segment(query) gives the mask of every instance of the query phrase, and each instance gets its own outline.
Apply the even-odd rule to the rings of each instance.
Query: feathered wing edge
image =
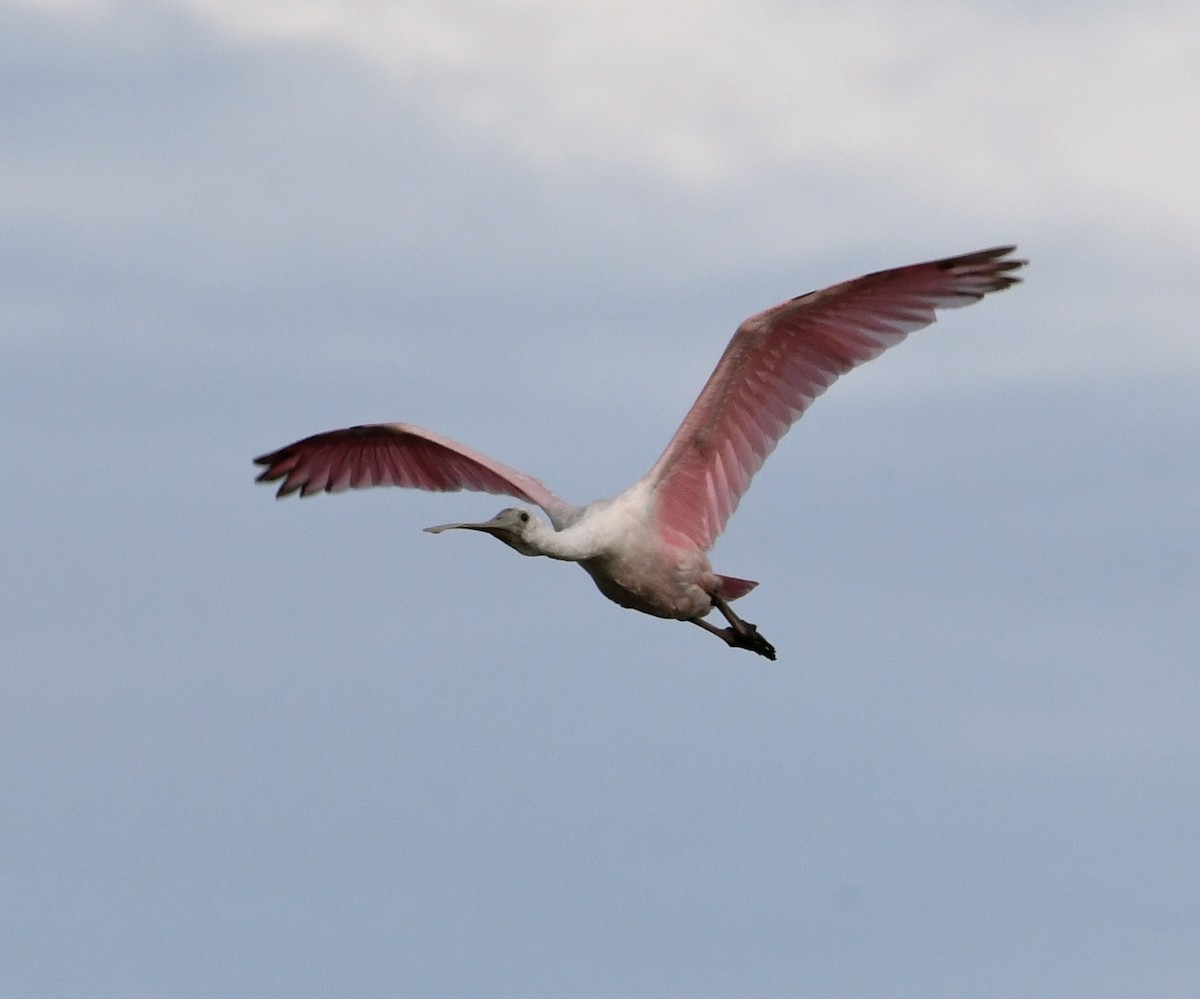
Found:
[[[321,491],[330,493],[377,486],[394,486],[444,492],[467,490],[510,496],[540,506],[557,526],[570,518],[573,508],[553,494],[541,482],[449,438],[411,425],[397,423],[356,426],[313,435],[253,460],[264,468],[255,481],[267,483],[280,482],[276,495],[280,499],[297,492],[302,498]]]
[[[767,456],[813,401],[843,374],[903,340],[908,333],[935,322],[935,309],[966,305],[1020,281],[1010,273],[1026,262],[1007,257],[1016,247],[1001,247],[869,274],[790,300],[743,321],[684,421],[645,480],[655,492],[660,522],[665,533],[680,535],[705,550],[710,549]]]

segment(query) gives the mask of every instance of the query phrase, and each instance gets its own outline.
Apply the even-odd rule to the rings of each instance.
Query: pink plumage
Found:
[[[841,375],[903,340],[907,334],[935,321],[935,309],[963,306],[1019,281],[1008,273],[1024,262],[1005,258],[1014,248],[1004,247],[867,275],[789,300],[743,321],[689,413],[647,478],[657,492],[662,528],[682,534],[707,551],[712,546],[767,456],[809,405]]]
[[[255,459],[255,463],[266,467],[256,481],[271,482],[282,480],[276,493],[279,499],[297,492],[303,497],[322,491],[333,493],[348,489],[389,485],[448,493],[464,489],[515,497],[542,507],[549,514],[567,507],[540,482],[448,438],[409,424],[394,423],[356,426],[315,435]]]

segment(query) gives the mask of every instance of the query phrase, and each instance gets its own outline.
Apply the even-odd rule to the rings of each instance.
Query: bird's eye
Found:
[[[529,513],[525,511],[521,511],[519,514],[519,518],[523,524],[529,521],[530,517]]]

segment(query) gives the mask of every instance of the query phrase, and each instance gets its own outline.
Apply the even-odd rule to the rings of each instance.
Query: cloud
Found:
[[[1185,45],[1200,16],[1184,3],[1076,12],[925,2],[899,10],[875,2],[796,9],[764,3],[491,3],[417,4],[187,0],[133,6],[101,0],[21,0],[59,28],[58,47],[72,27],[72,69],[18,88],[23,114],[1,161],[0,211],[14,232],[42,234],[22,259],[44,259],[39,278],[77,268],[119,295],[122,267],[146,287],[275,310],[292,335],[339,333],[339,353],[399,316],[475,338],[505,322],[514,331],[589,327],[597,336],[669,353],[702,322],[716,326],[712,352],[742,316],[777,299],[871,268],[1013,239],[1034,262],[1027,285],[1003,305],[1011,332],[970,342],[951,366],[984,380],[1195,368],[1200,350],[1176,307],[1194,270],[1200,210],[1189,189],[1200,129],[1181,102],[1197,82]],[[24,330],[41,305],[11,300],[7,326]],[[562,350],[546,332],[547,358]]]
[[[1065,222],[1090,217],[1099,198],[1132,223],[1148,214],[1183,238],[1200,232],[1200,206],[1183,194],[1200,145],[1200,131],[1180,103],[1200,81],[1186,42],[1200,27],[1200,12],[1184,4],[1100,8],[1079,19],[1068,11],[1015,13],[1003,5],[928,2],[902,8],[872,2],[804,7],[718,0],[558,4],[544,0],[416,5],[379,2],[179,0],[178,7],[240,44],[336,47],[406,88],[420,90],[446,119],[516,152],[547,175],[605,170],[700,193],[765,182],[818,167],[887,183],[936,203],[977,210],[986,191],[986,211],[1008,217],[1054,210]]]

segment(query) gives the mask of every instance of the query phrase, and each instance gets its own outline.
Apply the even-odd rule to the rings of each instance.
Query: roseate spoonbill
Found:
[[[815,398],[843,374],[935,320],[935,309],[963,306],[1020,281],[1010,273],[1026,262],[1009,257],[1016,247],[1002,247],[868,274],[788,301],[748,318],[739,326],[702,391],[657,462],[644,477],[620,494],[578,508],[560,499],[537,480],[439,434],[401,423],[357,426],[314,435],[255,459],[264,468],[257,481],[280,482],[276,497],[388,485],[439,491],[473,490],[514,497],[542,508],[549,524],[524,507],[508,507],[486,522],[446,524],[425,529],[434,534],[458,528],[490,534],[524,555],[578,562],[590,575],[603,595],[621,606],[655,616],[692,622],[729,644],[775,660],[775,648],[728,606],[758,583],[713,572],[707,555],[762,463]],[[704,619],[715,607],[729,625],[720,629]]]

